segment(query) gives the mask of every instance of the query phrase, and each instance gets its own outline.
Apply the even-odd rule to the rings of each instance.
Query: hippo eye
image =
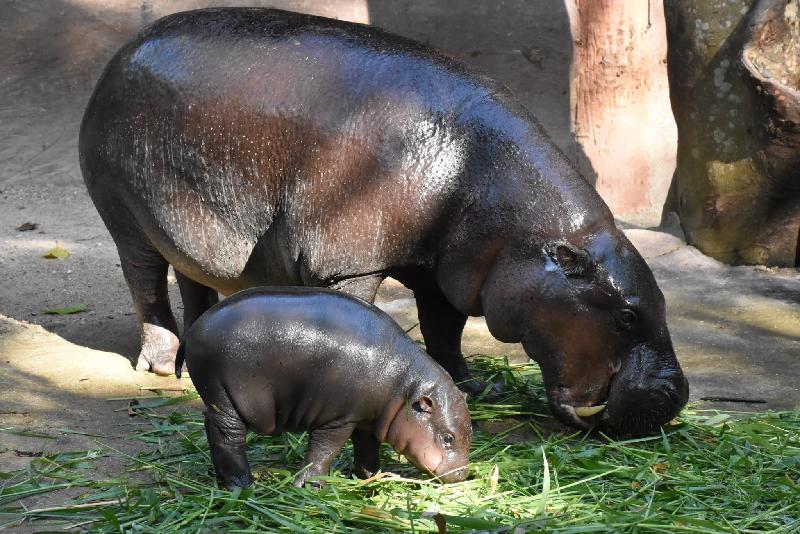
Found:
[[[451,446],[453,444],[454,440],[454,436],[451,434],[444,434],[442,438],[443,443],[447,446]]]
[[[637,315],[633,310],[629,309],[622,309],[620,316],[620,321],[624,327],[629,328],[637,321]]]

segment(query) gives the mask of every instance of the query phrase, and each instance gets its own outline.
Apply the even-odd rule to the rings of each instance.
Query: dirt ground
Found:
[[[168,12],[201,5],[195,1],[6,0],[0,4],[0,128],[0,392],[0,429],[47,432],[57,439],[39,439],[0,432],[0,471],[25,467],[30,453],[97,448],[97,441],[134,453],[138,445],[126,438],[139,424],[127,416],[125,399],[149,394],[140,387],[180,388],[189,382],[137,373],[131,367],[139,345],[134,313],[112,241],[84,190],[78,166],[76,142],[79,121],[94,82],[113,51],[144,24]],[[668,231],[630,229],[629,234],[651,264],[667,299],[675,350],[691,382],[691,400],[716,399],[716,405],[734,409],[781,409],[800,405],[800,277],[796,269],[773,270],[760,267],[728,267],[706,257]],[[574,150],[568,127],[568,26],[561,2],[481,2],[477,0],[454,2],[417,0],[312,2],[288,0],[269,4],[364,20],[441,47],[506,83],[529,106],[568,154]],[[470,319],[465,333],[464,352],[525,357],[519,346],[494,342],[481,319]],[[390,282],[381,289],[379,303],[408,328],[416,323],[413,299],[400,285]],[[65,260],[46,260],[42,255],[57,243],[73,254]],[[81,304],[88,310],[74,315],[47,315],[43,311]],[[170,290],[177,316],[182,312],[177,287],[171,277]],[[25,223],[34,223],[34,230],[18,230]]]

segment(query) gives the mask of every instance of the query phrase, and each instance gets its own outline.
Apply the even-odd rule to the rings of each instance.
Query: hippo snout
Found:
[[[637,436],[651,434],[657,431],[659,427],[673,419],[687,403],[689,394],[689,385],[672,351],[657,353],[647,347],[642,347],[632,355],[634,361],[624,367],[618,375],[612,380],[604,419],[607,425],[617,433],[624,436]]]
[[[664,382],[653,387],[645,389],[637,387],[627,389],[623,395],[613,395],[609,400],[607,411],[607,423],[616,433],[622,436],[640,436],[655,433],[659,427],[673,419],[680,411],[688,399],[688,383],[682,375],[677,384],[672,382]]]
[[[591,396],[576,394],[572,389],[565,387],[556,387],[548,390],[548,398],[553,413],[563,422],[572,426],[585,429],[600,426],[609,433],[621,436],[641,436],[657,432],[659,427],[673,419],[687,403],[689,392],[689,385],[670,346],[665,344],[657,348],[650,344],[640,344],[631,351],[628,358],[606,384],[598,384]]]
[[[452,483],[464,481],[467,477],[469,473],[469,469],[468,465],[464,465],[453,469],[443,469],[440,467],[435,474],[443,483]]]

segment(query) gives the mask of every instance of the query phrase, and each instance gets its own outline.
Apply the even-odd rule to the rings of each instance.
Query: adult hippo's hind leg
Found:
[[[170,307],[167,286],[167,277],[168,263],[150,244],[144,241],[144,236],[140,236],[138,241],[128,240],[117,244],[123,273],[132,296],[141,330],[141,350],[135,368],[140,371],[151,371],[157,374],[166,375],[174,373],[174,363],[179,341],[177,326]]]
[[[329,287],[343,292],[361,299],[371,304],[374,302],[378,289],[385,277],[382,275],[371,275],[352,278],[343,280]]]
[[[179,286],[184,308],[183,321],[183,329],[184,333],[188,330],[195,321],[208,309],[218,302],[219,298],[217,291],[201,284],[189,278],[176,270],[175,272],[177,281]]]

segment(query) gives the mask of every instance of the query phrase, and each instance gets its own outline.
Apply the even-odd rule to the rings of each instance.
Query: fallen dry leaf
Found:
[[[28,222],[26,222],[16,228],[17,230],[21,232],[30,231],[36,230],[38,227],[38,223]]]

